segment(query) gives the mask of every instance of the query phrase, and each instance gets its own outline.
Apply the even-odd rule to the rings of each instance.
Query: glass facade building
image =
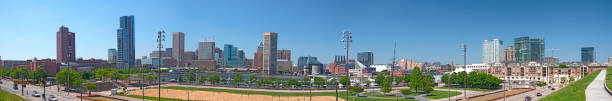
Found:
[[[135,27],[134,20],[134,16],[121,16],[120,19],[120,27],[117,31],[117,50],[118,48],[117,57],[117,67],[120,68],[130,68],[135,67],[135,33],[134,29]]]
[[[277,42],[278,34],[274,32],[266,32],[265,34],[264,32],[263,47],[263,58],[262,62],[263,62],[262,66],[265,73],[270,74],[276,74],[277,70],[276,71],[277,63]]]
[[[595,56],[594,47],[585,47],[581,48],[581,62],[589,63],[594,62],[595,62],[594,59],[595,61]]]
[[[521,37],[513,39],[515,43],[514,45],[515,61],[518,62],[528,62],[532,61],[539,62],[543,62],[545,57],[545,43],[544,39],[538,38],[534,38],[534,39],[527,37]]]
[[[223,63],[227,69],[228,68],[240,67],[244,66],[244,52],[240,49],[229,44],[225,44],[224,47],[224,52]]]
[[[373,52],[360,52],[358,53],[357,54],[357,60],[367,67],[368,67],[373,64],[374,64],[373,57],[373,55],[374,57]]]

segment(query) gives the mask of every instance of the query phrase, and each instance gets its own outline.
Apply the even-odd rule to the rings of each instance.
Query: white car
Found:
[[[33,91],[32,94],[33,97],[40,97],[40,95],[37,91]]]
[[[53,95],[49,95],[48,97],[48,101],[58,101],[57,97],[56,97]]]

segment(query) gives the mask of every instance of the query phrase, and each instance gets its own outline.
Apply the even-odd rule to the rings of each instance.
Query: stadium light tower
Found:
[[[349,50],[351,49],[350,44],[351,42],[352,44],[352,32],[348,31],[343,31],[342,34],[343,34],[341,42],[345,43],[344,48],[346,50],[345,69],[346,77],[348,82],[346,84],[345,82],[346,91],[347,89],[346,96],[346,100],[349,100],[349,90],[350,82],[349,66],[348,67],[349,59]]]
[[[162,42],[165,41],[165,31],[163,30],[159,31],[158,30],[157,36],[157,40],[158,44],[157,47],[159,51],[158,54],[159,52],[160,59],[158,59],[158,71],[157,69],[158,75],[158,101],[162,101],[160,100],[161,98],[161,52],[162,54],[161,50],[163,47],[163,46]]]

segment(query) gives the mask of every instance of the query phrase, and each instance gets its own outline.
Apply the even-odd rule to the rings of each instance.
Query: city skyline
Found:
[[[0,17],[2,22],[7,22],[0,25],[5,31],[0,39],[6,42],[0,43],[0,54],[3,60],[24,60],[34,58],[47,58],[56,59],[54,37],[58,27],[63,25],[69,27],[71,32],[76,33],[76,57],[106,59],[108,48],[117,48],[117,18],[127,15],[133,15],[139,18],[135,23],[135,57],[146,56],[155,49],[155,32],[164,29],[169,32],[181,32],[190,33],[185,35],[185,51],[196,51],[198,40],[213,38],[216,42],[215,46],[231,44],[241,47],[247,55],[254,53],[262,39],[261,32],[277,32],[282,34],[278,39],[278,47],[291,50],[293,57],[306,56],[318,57],[324,63],[333,62],[333,56],[344,54],[340,41],[342,30],[351,30],[354,34],[355,42],[349,58],[355,59],[358,52],[374,51],[375,64],[391,63],[393,41],[398,40],[398,60],[404,58],[420,62],[429,62],[438,61],[444,63],[462,61],[460,43],[466,43],[468,47],[468,63],[481,63],[482,41],[496,37],[505,42],[504,47],[512,45],[514,38],[526,36],[545,39],[546,43],[545,56],[551,56],[551,48],[560,49],[554,53],[562,61],[580,61],[580,47],[595,47],[596,62],[605,62],[612,53],[604,53],[612,51],[609,46],[612,29],[604,28],[612,25],[611,14],[612,7],[604,6],[610,2],[555,2],[559,5],[539,5],[547,2],[535,2],[525,5],[527,9],[510,9],[519,2],[484,3],[470,4],[474,8],[464,8],[461,2],[435,2],[441,5],[450,5],[436,10],[437,5],[432,2],[399,1],[380,4],[372,4],[373,7],[359,7],[369,4],[365,2],[349,2],[355,6],[337,6],[341,1],[310,1],[294,2],[282,1],[248,4],[220,2],[161,2],[129,1],[125,4],[114,4],[120,1],[104,2],[92,7],[88,7],[99,2],[94,2],[65,7],[55,2],[45,1],[27,3],[19,7],[15,5],[29,1],[2,1],[1,12],[8,12],[7,16]],[[488,7],[490,3],[493,9],[482,11],[473,15],[455,14],[455,12],[475,12],[479,9]],[[261,4],[285,4],[274,8],[257,8]],[[196,9],[196,4],[219,5]],[[239,5],[243,7],[231,9],[223,5]],[[559,11],[552,9],[563,6],[573,6]],[[161,12],[162,16],[155,12],[143,11],[149,8]],[[533,15],[522,19],[511,18],[524,15]],[[166,4],[171,7],[164,9],[155,8]],[[260,14],[270,14],[271,18],[259,17]],[[420,9],[424,12],[406,11],[408,9]],[[132,7],[123,6],[134,2],[138,3]],[[240,12],[247,9],[253,9],[252,13]],[[87,13],[77,9],[88,9],[93,10]],[[309,6],[321,7],[310,11]],[[225,9],[218,11],[210,11],[204,9]],[[170,46],[172,42],[166,41],[163,45]],[[305,15],[321,15],[317,16],[297,17]],[[389,7],[383,8],[374,8],[383,5]],[[494,6],[502,3],[506,5],[498,7]],[[484,19],[474,19],[469,17],[481,17]],[[179,8],[185,4],[189,8]],[[114,11],[117,9],[128,9],[123,11]],[[74,3],[84,3],[75,0]],[[104,11],[99,14],[95,11]],[[253,58],[251,54],[246,57]],[[387,15],[386,19],[380,18]],[[568,15],[564,13],[576,13]]]

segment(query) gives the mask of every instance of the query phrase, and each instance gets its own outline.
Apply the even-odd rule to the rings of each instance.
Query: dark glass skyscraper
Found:
[[[529,61],[543,62],[545,57],[545,43],[544,39],[539,38],[531,39],[528,37],[518,37],[520,38],[515,38],[514,42],[516,43],[514,45],[515,61],[520,62],[531,62]]]
[[[240,67],[244,66],[244,52],[240,49],[229,44],[225,44],[224,47],[224,51],[223,64],[228,68]]]
[[[594,59],[595,61],[595,56],[594,47],[585,47],[581,48],[581,62],[589,63],[594,62],[595,62]]]
[[[134,20],[134,16],[121,16],[120,19],[120,27],[117,31],[117,47],[118,51],[117,60],[117,67],[122,68],[128,68],[135,67],[135,30],[134,32],[135,27]]]
[[[368,67],[373,64],[373,52],[360,52],[358,53],[357,54],[357,60],[363,64]]]

